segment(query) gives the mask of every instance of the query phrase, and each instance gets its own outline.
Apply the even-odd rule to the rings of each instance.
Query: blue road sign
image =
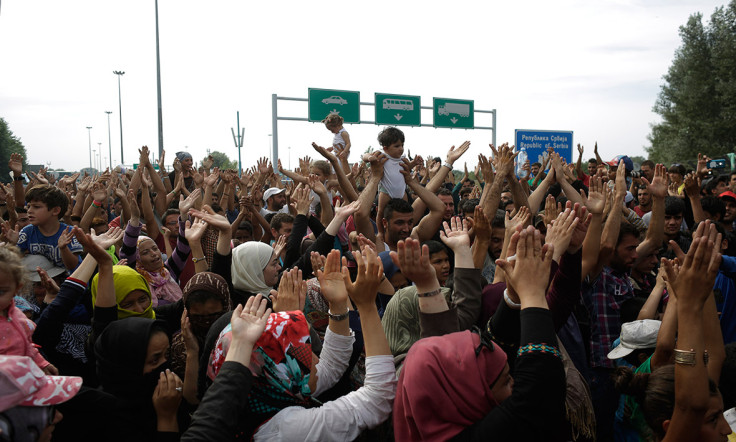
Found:
[[[532,130],[518,129],[515,132],[515,143],[517,150],[525,147],[530,164],[537,162],[541,163],[548,148],[553,147],[555,151],[561,155],[568,163],[572,163],[573,153],[573,131]]]

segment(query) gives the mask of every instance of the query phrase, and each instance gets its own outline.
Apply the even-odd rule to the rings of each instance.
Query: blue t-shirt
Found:
[[[56,266],[65,268],[58,245],[58,240],[64,230],[70,227],[64,223],[60,223],[59,229],[53,236],[44,236],[40,231],[38,227],[30,224],[26,226],[21,230],[17,244],[21,251],[44,256],[50,260]],[[80,254],[83,250],[82,245],[77,241],[76,237],[73,237],[70,244],[67,246],[73,253]],[[78,263],[81,262],[81,254],[78,258]]]
[[[723,255],[720,268],[714,284],[714,291],[720,292],[720,296],[715,296],[718,302],[717,309],[721,313],[720,322],[725,345],[736,340],[736,285],[734,281],[734,276],[736,276],[736,257]]]

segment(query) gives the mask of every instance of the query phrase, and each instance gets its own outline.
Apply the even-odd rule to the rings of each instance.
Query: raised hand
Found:
[[[202,162],[202,167],[206,170],[210,170],[212,167],[214,163],[214,157],[213,159],[212,155],[208,155]]]
[[[231,226],[227,218],[222,215],[215,213],[213,209],[208,205],[204,205],[201,210],[189,209],[189,215],[205,221],[208,225],[220,231],[230,231]]]
[[[132,219],[139,220],[140,216],[140,210],[137,202],[136,195],[132,190],[129,190],[127,195],[129,206],[130,206],[131,216]]]
[[[604,185],[600,177],[591,177],[590,181],[589,194],[585,203],[587,210],[592,214],[602,214],[604,210],[606,202],[606,193],[604,189]]]
[[[269,161],[266,157],[262,157],[261,159],[257,160],[257,168],[258,172],[264,175],[268,174],[272,172],[272,168]]]
[[[282,273],[278,288],[278,291],[272,290],[271,293],[272,304],[275,312],[288,311],[303,310],[305,304],[307,288],[306,283],[302,278],[302,271],[296,267]]]
[[[166,171],[165,166],[165,150],[162,150],[160,157],[158,161],[159,169],[159,173],[164,174],[165,174]]]
[[[509,147],[508,143],[505,143],[497,149],[491,144],[490,146],[494,154],[496,173],[502,177],[512,177],[514,172],[514,160],[518,153],[514,153],[512,147]]]
[[[94,229],[90,229],[90,236],[93,241],[99,246],[104,249],[107,249],[113,245],[117,243],[123,238],[124,234],[124,230],[119,227],[111,227],[104,233],[96,236]]]
[[[182,396],[183,382],[176,374],[167,369],[160,374],[158,383],[154,391],[152,398],[153,405],[159,420],[164,420],[169,421],[173,418],[175,427],[177,426],[176,421],[176,413],[181,402]]]
[[[554,245],[554,250],[553,259],[557,261],[568,248],[570,244],[572,237],[579,222],[575,212],[569,207],[572,203],[568,202],[568,207],[561,213],[557,217],[552,223],[548,225],[545,240],[546,244],[550,244]]]
[[[327,194],[327,190],[323,183],[318,179],[317,175],[311,174],[308,177],[308,185],[313,191],[319,195],[323,195]]]
[[[3,234],[8,243],[17,244],[19,237],[19,232],[17,229],[17,225],[15,230],[11,227],[9,221],[0,221]]]
[[[99,264],[108,263],[112,266],[112,258],[105,249],[104,249],[93,240],[91,236],[84,233],[80,228],[76,226],[72,228],[72,233],[83,247],[84,251],[91,255]]]
[[[220,172],[219,168],[215,167],[211,173],[206,177],[204,179],[204,185],[208,187],[212,187],[216,184],[220,174]]]
[[[200,241],[202,237],[208,226],[207,222],[200,218],[195,217],[194,222],[187,220],[185,224],[185,237],[190,243]]]
[[[470,141],[465,141],[456,149],[454,145],[448,150],[446,157],[446,162],[452,165],[469,149],[470,145]]]
[[[567,251],[567,253],[573,254],[580,250],[588,230],[592,217],[592,215],[588,213],[586,207],[577,203],[573,206],[573,211],[578,220],[578,222],[572,235],[570,241]]]
[[[291,198],[293,201],[293,205],[297,213],[303,215],[308,215],[310,210],[312,199],[310,189],[307,185],[307,187],[298,187],[293,191],[293,195]]]
[[[357,276],[355,282],[351,281],[350,274],[346,265],[342,267],[342,273],[344,282],[349,295],[360,311],[363,309],[371,308],[375,309],[375,300],[378,292],[378,288],[384,276],[382,261],[374,251],[369,248],[364,248],[363,252],[353,251],[353,254],[358,265]]]
[[[197,188],[192,192],[185,199],[183,195],[180,195],[180,199],[178,207],[182,218],[186,217],[190,209],[192,209],[197,201],[202,195],[201,188]]]
[[[507,260],[497,260],[496,263],[505,271],[507,284],[511,287],[521,300],[522,308],[535,307],[548,309],[545,294],[549,279],[545,276],[549,274],[554,246],[547,244],[542,247],[542,235],[531,226],[519,232],[513,234],[509,250],[514,250],[510,247],[515,245],[515,258],[512,263]],[[538,275],[542,277],[530,277],[530,275]]]
[[[444,231],[440,231],[440,238],[444,244],[454,251],[464,248],[470,249],[470,237],[468,231],[467,221],[463,220],[459,217],[451,217],[451,223],[443,222]]]
[[[318,252],[312,251],[310,254],[310,260],[313,271],[316,275],[316,271],[324,268],[326,261],[326,257],[322,255]]]
[[[521,206],[512,217],[507,212],[504,223],[506,230],[510,232],[514,232],[518,230],[519,226],[520,227],[526,226],[529,221],[530,217],[530,209],[526,206]]]
[[[332,250],[327,256],[324,266],[324,270],[316,270],[316,275],[320,285],[320,289],[322,294],[331,306],[338,306],[342,307],[347,305],[348,294],[342,274],[340,254],[339,250]],[[342,313],[342,309],[340,312],[334,311],[336,313]]]
[[[150,152],[148,147],[144,145],[141,149],[138,149],[139,153],[139,167],[145,167],[150,163],[150,159],[149,158]]]
[[[273,247],[275,256],[282,257],[283,253],[285,252],[287,241],[287,236],[285,235],[280,235],[276,242],[275,242]]]
[[[14,176],[20,176],[23,172],[23,156],[18,153],[11,153],[8,164],[9,169],[13,172]]]
[[[668,195],[668,190],[666,178],[666,167],[662,164],[656,164],[655,167],[654,174],[651,184],[646,178],[642,177],[642,181],[647,185],[647,189],[652,197],[657,198],[664,198]],[[698,192],[699,194],[699,187]]]
[[[177,157],[176,157],[173,162],[173,168],[176,172],[177,174],[181,174],[182,170],[183,172],[183,167],[179,158]]]
[[[347,205],[341,206],[339,202],[335,204],[335,208],[334,209],[335,213],[335,217],[341,219],[345,220],[346,219],[360,209],[360,202],[361,201],[357,200]]]
[[[241,346],[251,350],[264,331],[269,317],[271,313],[271,309],[267,309],[267,300],[260,294],[249,298],[244,306],[239,304],[234,311],[231,317],[232,341],[226,357],[226,361],[234,360],[238,353],[238,350]],[[238,361],[246,365],[251,361],[249,357],[242,361]]]
[[[45,290],[47,295],[53,297],[57,295],[60,289],[57,283],[50,277],[46,271],[40,267],[36,267],[36,271],[39,275],[41,284]]]
[[[716,277],[718,273],[722,257],[715,245],[720,244],[722,239],[721,234],[716,231],[715,226],[706,221],[699,226],[700,235],[694,239],[677,276],[673,275],[670,279],[670,272],[668,268],[668,277],[672,284],[674,290],[677,295],[678,303],[684,302],[695,307],[701,307],[709,297]]]
[[[66,247],[71,243],[74,236],[74,235],[71,228],[66,228],[59,237],[58,240],[58,246],[60,249]]]
[[[562,206],[558,204],[554,196],[548,194],[544,201],[544,216],[542,217],[545,225],[550,224],[555,220],[562,210]]]
[[[433,283],[438,283],[438,281],[435,269],[429,262],[429,250],[427,245],[421,246],[420,242],[411,238],[397,242],[397,252],[390,252],[391,260],[400,268],[402,274],[408,279],[412,281],[418,286],[430,285]]]

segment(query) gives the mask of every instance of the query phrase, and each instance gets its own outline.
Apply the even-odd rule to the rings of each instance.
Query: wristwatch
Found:
[[[342,314],[336,315],[331,313],[331,312],[328,308],[328,315],[329,319],[337,321],[342,321],[348,318],[349,314],[349,310],[346,310],[346,312]]]

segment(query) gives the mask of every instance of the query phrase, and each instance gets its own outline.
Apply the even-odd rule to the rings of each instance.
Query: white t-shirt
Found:
[[[342,137],[342,133],[346,130],[343,128],[336,133],[335,133],[333,141],[333,146],[337,145],[340,150],[344,149],[346,146],[345,140]]]
[[[404,177],[400,172],[403,159],[386,156],[389,158],[384,165],[384,173],[380,183],[380,191],[387,194],[392,198],[403,198],[406,188],[406,183]]]

